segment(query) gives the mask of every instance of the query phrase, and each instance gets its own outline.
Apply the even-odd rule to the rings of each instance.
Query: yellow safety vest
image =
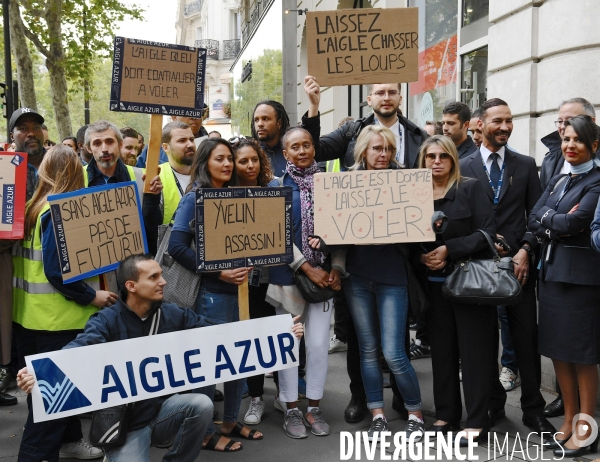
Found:
[[[327,161],[326,166],[326,171],[329,172],[339,172],[341,171],[340,164],[340,159],[336,159],[334,160]]]
[[[160,165],[160,178],[163,185],[163,191],[162,189],[164,207],[162,224],[168,224],[176,210],[182,197],[176,182],[173,170],[169,162],[167,162]]]
[[[51,208],[47,203],[38,216],[35,228],[30,236],[26,238],[13,248],[13,321],[28,329],[50,331],[75,330],[83,329],[90,316],[100,309],[92,305],[81,306],[72,300],[68,300],[50,284],[45,275],[42,255],[41,224],[41,215]],[[101,289],[98,276],[83,280],[95,290]]]

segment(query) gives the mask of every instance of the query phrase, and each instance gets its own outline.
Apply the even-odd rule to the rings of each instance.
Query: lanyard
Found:
[[[574,185],[589,173],[589,171],[588,171],[574,178],[573,178],[570,173],[566,181],[562,191],[555,205],[555,211],[558,210],[559,205],[561,201],[571,187]]]
[[[499,202],[499,197],[503,182],[504,173],[506,164],[506,160],[502,166],[500,179],[499,180],[498,184],[498,188],[496,189],[493,184],[489,173],[485,163],[483,163],[483,167],[485,171],[488,178],[489,183],[491,187],[494,192],[494,205],[497,205]],[[496,161],[495,159],[494,162]]]
[[[173,172],[173,176],[176,183],[176,184],[182,198],[184,195],[184,193],[181,186],[179,181],[175,173],[175,171],[171,165],[171,167]]]

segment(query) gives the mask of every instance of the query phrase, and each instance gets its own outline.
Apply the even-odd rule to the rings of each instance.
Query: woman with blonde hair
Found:
[[[83,172],[79,158],[75,152],[67,146],[56,145],[45,154],[38,171],[39,179],[38,187],[27,207],[25,222],[25,239],[15,246],[13,253],[13,320],[20,368],[25,366],[24,356],[58,350],[71,342],[83,329],[89,317],[101,308],[114,304],[119,296],[111,292],[100,290],[97,276],[68,284],[63,283],[48,196],[78,190],[84,187]],[[30,395],[28,395],[29,414],[25,426],[19,454],[19,460],[56,460],[60,457],[95,458],[102,456],[102,452],[82,440],[81,424],[77,416],[34,424]]]
[[[420,149],[419,167],[431,169],[435,212],[441,212],[433,227],[436,234],[435,242],[421,243],[420,266],[426,274],[427,291],[431,304],[427,317],[431,349],[434,387],[434,399],[437,420],[429,430],[437,432],[446,432],[458,428],[462,413],[459,371],[459,357],[462,361],[462,379],[467,415],[465,431],[482,441],[490,426],[487,413],[493,378],[497,377],[494,338],[494,329],[498,328],[496,306],[477,306],[448,301],[442,294],[442,285],[457,261],[470,258],[489,258],[492,254],[487,240],[480,230],[487,233],[490,237],[495,236],[495,221],[483,187],[478,180],[461,176],[458,155],[454,144],[449,137],[435,135],[424,142]],[[460,446],[467,445],[467,440],[461,437]]]

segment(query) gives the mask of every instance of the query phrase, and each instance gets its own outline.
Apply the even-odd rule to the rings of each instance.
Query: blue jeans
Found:
[[[516,374],[518,374],[518,367],[511,334],[508,322],[508,318],[505,306],[498,306],[497,308],[498,316],[501,326],[502,353],[501,358],[501,365],[510,369]]]
[[[227,322],[235,322],[239,321],[239,311],[237,294],[218,293],[212,292],[202,288],[199,293],[195,309],[196,313],[211,318],[221,320]],[[233,423],[237,422],[241,404],[244,386],[247,379],[242,379],[229,381],[224,383],[224,409],[223,422],[228,423]],[[196,392],[205,394],[213,401],[215,385],[199,388]],[[216,430],[211,420],[207,430],[207,435],[213,434]]]
[[[213,405],[209,398],[201,394],[177,394],[168,398],[162,405],[157,415],[151,423],[142,429],[129,432],[124,446],[104,451],[109,462],[121,462],[150,461],[149,450],[151,445],[168,443],[172,440],[172,445],[163,458],[163,461],[195,461],[202,448],[203,439],[201,435],[205,434],[208,424],[212,421]]]
[[[418,378],[405,352],[405,342],[408,301],[408,294],[406,286],[401,286],[377,283],[355,276],[350,276],[344,283],[344,289],[358,338],[360,354],[361,371],[369,409],[384,408],[383,393],[383,378],[380,357],[381,348],[404,400],[405,408],[409,411],[421,410],[421,399]]]

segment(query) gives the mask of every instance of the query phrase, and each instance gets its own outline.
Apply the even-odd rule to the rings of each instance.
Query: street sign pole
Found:
[[[9,15],[9,4],[10,0],[2,0],[3,10],[4,38],[5,62],[5,79],[6,89],[5,93],[6,103],[7,131],[7,142],[11,143],[10,135],[10,131],[8,127],[8,120],[12,114],[13,110],[13,99],[12,90],[13,86],[11,56],[10,38]]]

